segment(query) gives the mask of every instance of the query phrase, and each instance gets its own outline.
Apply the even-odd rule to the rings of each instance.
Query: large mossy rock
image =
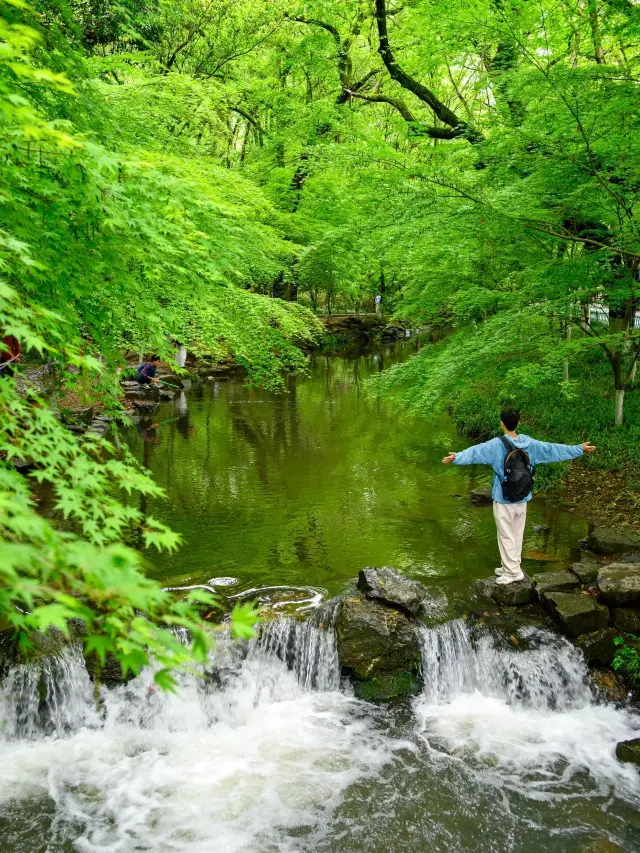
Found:
[[[361,570],[358,577],[358,588],[365,594],[368,599],[375,600],[394,608],[402,610],[412,615],[417,613],[427,594],[426,588],[418,582],[408,578],[393,568],[384,566],[380,568],[369,567]]]
[[[607,604],[621,606],[640,602],[640,563],[612,563],[609,565],[601,568],[598,573],[597,580],[599,598]]]
[[[603,630],[607,627],[609,618],[609,611],[607,607],[599,604],[590,595],[560,592],[549,592],[541,596],[542,603],[564,632],[570,637],[575,638],[581,635]]]
[[[632,608],[613,608],[611,612],[611,621],[615,628],[624,633],[640,634],[640,611]]]
[[[538,574],[532,577],[532,581],[539,595],[548,592],[569,592],[578,588],[579,580],[575,574],[566,570],[565,572],[548,572]]]
[[[600,527],[596,527],[587,538],[587,547],[595,553],[610,556],[620,555],[640,549],[640,534],[630,530],[617,530],[612,528]]]
[[[616,747],[616,756],[620,761],[632,763],[640,766],[640,738],[627,741],[619,742]]]
[[[342,669],[356,680],[356,693],[370,699],[384,699],[415,692],[421,661],[421,649],[413,620],[401,611],[361,596],[347,596],[340,601],[336,627],[338,654]]]
[[[526,574],[523,580],[508,584],[498,584],[496,576],[476,581],[474,591],[480,598],[491,599],[501,606],[517,606],[531,603],[536,600],[535,591],[531,580]]]
[[[616,636],[616,632],[611,629],[604,629],[579,636],[576,641],[576,646],[582,650],[588,662],[598,664],[605,666],[609,666],[613,660],[616,650],[614,640]]]

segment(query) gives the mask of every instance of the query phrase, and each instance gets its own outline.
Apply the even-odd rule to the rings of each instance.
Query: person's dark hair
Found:
[[[502,410],[501,415],[501,420],[505,427],[510,431],[514,431],[517,427],[520,421],[520,412],[515,408],[509,407]]]
[[[151,362],[160,361],[160,357],[156,354],[153,354],[150,360]]]

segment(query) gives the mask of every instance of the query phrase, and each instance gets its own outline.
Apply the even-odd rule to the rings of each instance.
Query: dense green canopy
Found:
[[[282,371],[304,367],[300,344],[316,339],[319,325],[308,309],[367,310],[378,292],[386,309],[416,324],[436,325],[454,333],[381,379],[381,388],[400,388],[406,401],[424,408],[455,402],[475,410],[467,425],[485,430],[488,409],[476,400],[524,400],[533,392],[544,393],[551,408],[586,395],[577,389],[597,384],[600,416],[622,424],[626,394],[634,388],[640,344],[639,234],[636,214],[640,152],[638,97],[640,7],[630,0],[462,0],[453,4],[434,0],[49,0],[28,5],[21,0],[3,0],[0,27],[0,249],[1,253],[0,330],[50,362],[61,393],[78,384],[117,408],[116,372],[128,353],[170,352],[180,342],[201,356],[232,357],[247,368],[250,380],[278,387]],[[16,626],[60,624],[88,595],[93,606],[80,615],[112,639],[104,647],[125,656],[134,607],[162,611],[171,605],[138,575],[139,557],[113,543],[140,518],[118,500],[118,489],[155,490],[148,478],[101,441],[78,441],[22,383],[0,383],[3,417],[0,429],[2,533],[0,610]],[[35,514],[24,479],[10,465],[15,455],[34,459],[37,478],[53,484],[60,508],[77,524],[78,539],[63,537]],[[115,575],[94,576],[107,560],[110,572],[132,571],[134,589],[114,602],[107,593]],[[172,534],[151,522],[146,531],[150,544],[173,546]],[[142,661],[148,637],[139,635],[135,652]]]

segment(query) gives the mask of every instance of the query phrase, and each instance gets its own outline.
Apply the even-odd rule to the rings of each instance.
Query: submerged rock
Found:
[[[340,602],[336,625],[338,655],[342,669],[359,682],[370,682],[367,687],[356,685],[360,694],[369,693],[368,698],[387,698],[412,692],[420,669],[421,655],[419,640],[412,621],[405,613],[361,596],[344,597]]]
[[[614,843],[605,838],[597,838],[589,840],[577,853],[626,853],[625,850]]]
[[[470,497],[471,504],[476,506],[483,505],[488,505],[493,503],[492,494],[492,489],[488,486],[483,488],[477,488],[472,491]]]
[[[380,568],[368,567],[361,570],[358,577],[358,588],[365,594],[368,599],[377,600],[384,604],[407,612],[413,616],[417,613],[427,594],[426,588],[418,582],[408,578],[393,568],[385,566]]]
[[[640,563],[613,563],[600,569],[597,578],[599,598],[607,604],[618,605],[625,605],[640,601]]]
[[[421,681],[415,673],[404,672],[397,675],[392,675],[377,677],[363,681],[354,681],[354,692],[356,697],[364,701],[377,702],[395,699],[402,697],[418,695],[422,689]]]
[[[579,581],[576,575],[568,571],[563,572],[550,572],[538,574],[532,577],[532,581],[539,595],[546,592],[561,591],[570,591],[575,589],[579,586]]]
[[[560,592],[547,592],[540,597],[544,605],[565,633],[570,637],[576,638],[582,634],[586,634],[607,628],[609,615],[608,607],[598,604],[590,595]]]
[[[619,742],[616,747],[616,756],[620,761],[632,763],[640,766],[640,738],[636,738],[628,741]]]
[[[596,527],[587,538],[587,544],[590,549],[596,553],[611,556],[618,555],[638,549],[640,549],[640,534],[630,530],[617,530],[612,528],[600,527]]]
[[[589,663],[597,663],[607,667],[611,663],[615,655],[616,648],[614,642],[616,632],[610,629],[604,629],[579,636],[576,641],[577,647],[581,649]]]
[[[491,599],[501,606],[512,606],[529,604],[535,601],[535,591],[531,580],[526,574],[524,579],[510,584],[498,584],[496,576],[476,581],[474,589],[478,597]]]
[[[611,612],[611,620],[616,629],[622,632],[636,634],[640,633],[640,611],[630,608],[613,608]]]

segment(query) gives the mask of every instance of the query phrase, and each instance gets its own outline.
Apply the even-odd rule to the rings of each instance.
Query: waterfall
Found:
[[[214,849],[237,853],[299,850],[298,842],[312,828],[325,826],[347,790],[377,776],[402,746],[376,725],[376,711],[335,689],[339,682],[331,610],[302,623],[285,617],[263,624],[259,635],[248,644],[234,643],[226,632],[219,632],[210,660],[199,674],[179,673],[177,693],[165,693],[154,684],[152,666],[126,684],[101,688],[99,712],[79,648],[69,649],[38,663],[13,667],[0,692],[0,807],[3,820],[3,850],[33,849],[95,851],[126,853],[134,849],[162,853],[208,853]],[[33,814],[44,816],[36,826]]]
[[[294,673],[300,685],[306,690],[332,691],[340,688],[340,670],[335,633],[335,620],[337,613],[337,606],[332,603],[320,608],[304,621],[291,617],[283,617],[262,623],[253,653],[274,656],[285,662]]]
[[[615,757],[615,742],[633,737],[640,726],[640,719],[631,712],[597,702],[588,682],[588,672],[582,653],[560,636],[532,628],[521,629],[514,638],[518,647],[511,646],[504,637],[482,626],[472,627],[460,619],[421,632],[424,692],[413,704],[419,730],[433,752],[477,769],[488,784],[539,802],[572,797],[577,787],[583,797],[603,796],[614,785],[619,794],[631,800],[638,795],[636,771],[620,764]]]
[[[546,631],[529,628],[522,629],[517,641],[525,647],[521,650],[509,646],[502,637],[488,630],[477,632],[462,620],[454,620],[432,629],[424,628],[420,633],[422,652],[424,683],[424,698],[431,703],[447,703],[463,694],[477,691],[483,695],[503,699],[510,705],[552,710],[582,706],[591,702],[592,694],[588,684],[587,673],[582,654],[564,638]]]
[[[0,689],[0,731],[5,738],[34,738],[52,734],[62,736],[85,726],[100,726],[104,715],[114,711],[113,694],[103,693],[108,701],[102,711],[98,711],[93,684],[87,672],[80,645],[72,645],[27,664],[15,665],[9,671]],[[337,608],[330,606],[321,608],[304,621],[289,617],[280,617],[263,623],[246,653],[247,663],[243,677],[257,693],[277,693],[277,683],[283,681],[283,662],[304,691],[333,691],[340,687],[340,672],[334,626]],[[200,678],[189,675],[178,675],[181,691],[198,697],[197,704],[205,707],[208,720],[220,717],[221,712],[210,710],[218,704],[215,694],[228,688],[241,674],[244,653],[241,645],[232,641],[228,633],[222,632],[216,637],[216,646]],[[154,725],[159,703],[148,699],[156,693],[153,683],[153,667],[149,667],[131,684],[123,688],[128,700],[118,710],[118,717],[145,727]],[[185,645],[191,641],[185,628],[174,628],[173,633]]]
[[[86,669],[80,646],[74,644],[31,663],[18,665],[10,669],[0,691],[0,716],[5,737],[33,738],[54,733],[59,736],[96,721],[97,715],[93,698],[93,686]]]

